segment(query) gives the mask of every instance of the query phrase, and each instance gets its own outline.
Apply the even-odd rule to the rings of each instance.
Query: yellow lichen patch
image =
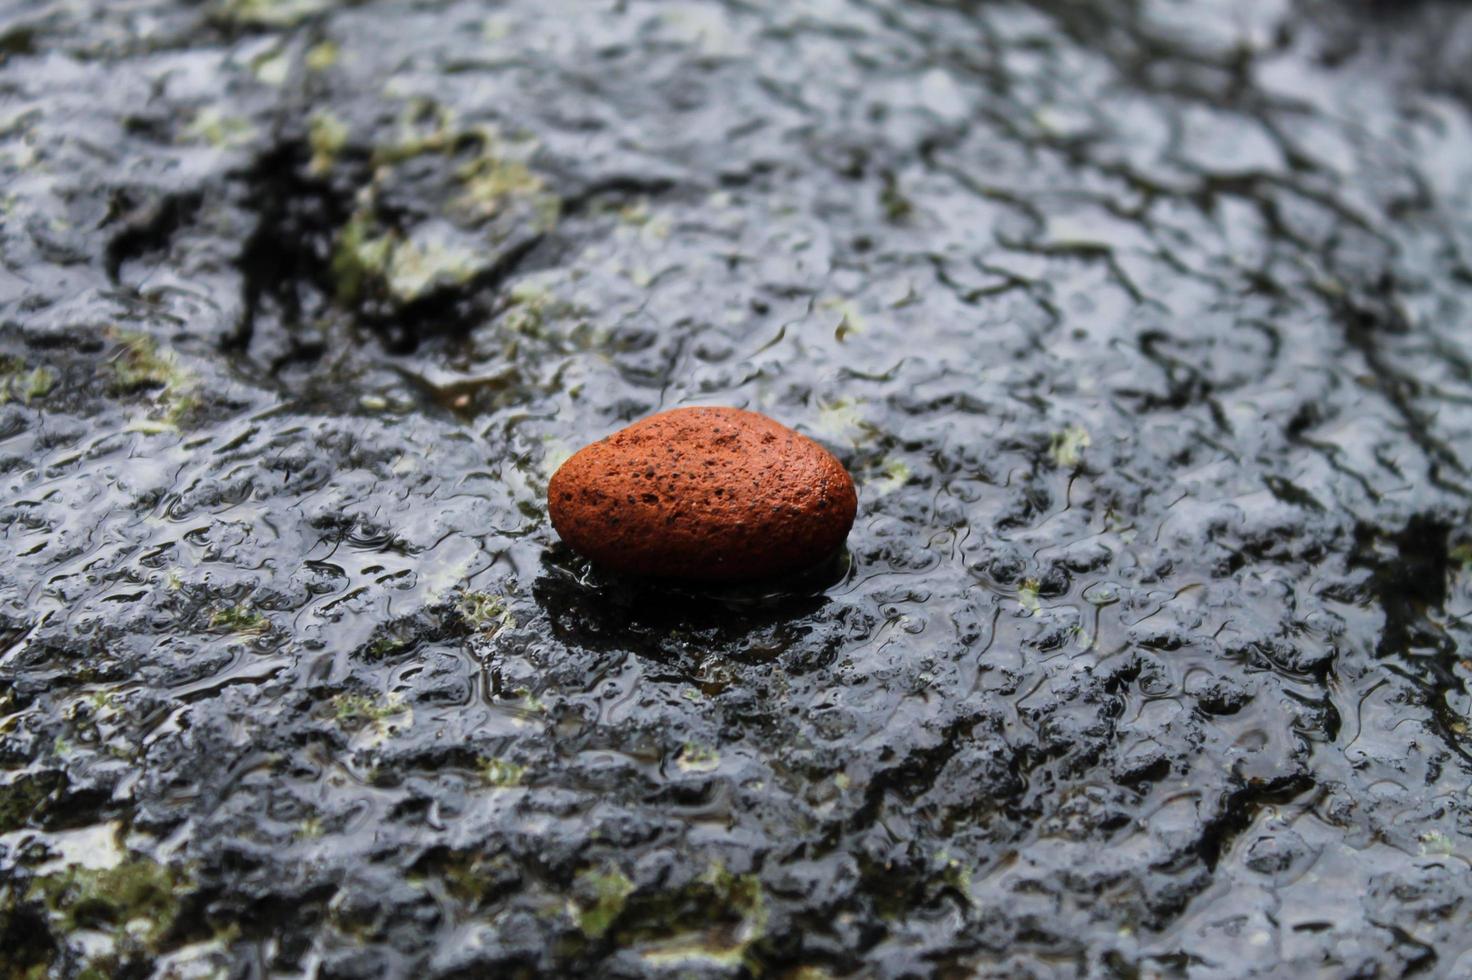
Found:
[[[553,301],[553,297],[550,291],[533,282],[520,282],[512,288],[509,295],[510,305],[503,319],[504,326],[518,333],[533,335],[540,334],[544,319],[544,314]]]
[[[374,234],[372,216],[360,209],[350,219],[339,233],[331,265],[339,300],[346,303],[356,302],[363,294],[372,278],[382,277],[389,263],[396,240],[388,234]]]
[[[55,374],[45,366],[28,367],[18,358],[0,356],[0,404],[16,401],[29,405],[32,401],[43,397],[51,391],[55,382]]]
[[[616,234],[621,241],[632,240],[655,246],[669,238],[673,229],[673,222],[670,214],[652,211],[648,198],[640,198],[633,202],[622,205],[614,213],[620,224]],[[604,208],[595,205],[593,213],[602,213]]]
[[[401,116],[397,138],[375,151],[373,162],[378,167],[391,166],[424,154],[447,154],[475,148],[475,155],[455,169],[455,177],[463,191],[455,204],[457,210],[483,219],[496,217],[514,205],[530,207],[533,224],[540,230],[549,230],[559,219],[561,199],[546,190],[545,179],[530,165],[539,147],[535,140],[507,138],[494,125],[460,127],[452,111],[424,100],[415,100]]]
[[[906,485],[912,477],[912,472],[909,466],[902,459],[887,459],[881,464],[879,476],[867,482],[865,487],[880,497],[885,496]]]
[[[525,767],[499,759],[492,758],[482,760],[480,768],[482,777],[487,784],[500,788],[512,788],[520,785],[525,771]]]
[[[269,631],[271,627],[270,620],[249,604],[240,604],[235,606],[219,609],[212,613],[209,622],[209,628],[241,635],[259,635]]]
[[[467,592],[461,598],[458,604],[458,609],[462,617],[471,628],[479,632],[495,633],[515,623],[504,597],[484,592]]]
[[[269,27],[290,27],[314,15],[330,9],[338,0],[221,0],[216,7],[216,17],[237,24]]]
[[[505,14],[494,14],[486,18],[482,25],[482,36],[486,42],[494,44],[504,40],[509,37],[514,26],[514,22],[510,16]]]
[[[337,44],[329,40],[321,42],[308,50],[305,59],[306,67],[310,70],[316,72],[326,71],[337,63],[340,52]]]
[[[1042,608],[1039,596],[1040,583],[1036,580],[1030,578],[1024,580],[1018,591],[1018,601],[1023,610],[1030,614],[1034,614]]]
[[[453,148],[456,134],[456,117],[453,111],[430,100],[421,98],[411,100],[400,114],[396,133],[394,138],[378,147],[372,155],[375,167],[390,166],[426,153],[443,153]]]
[[[339,301],[354,303],[376,282],[394,299],[404,303],[411,302],[439,288],[463,284],[483,269],[487,262],[485,249],[473,247],[470,236],[461,233],[441,222],[431,222],[417,229],[407,237],[394,232],[376,233],[371,213],[359,210],[340,231],[332,263]]]
[[[285,84],[290,74],[291,60],[288,53],[285,49],[278,47],[254,58],[250,63],[253,74],[263,83],[275,87],[279,87]]]
[[[713,748],[693,743],[686,743],[682,748],[675,760],[677,768],[683,772],[696,773],[712,772],[719,767],[720,759],[718,752]]]
[[[115,388],[124,393],[145,390],[154,390],[155,409],[145,418],[134,419],[129,426],[132,431],[153,432],[176,430],[200,405],[197,376],[181,364],[176,353],[166,348],[161,348],[151,336],[133,331],[115,330],[110,334],[122,347],[112,360]]]
[[[470,248],[435,240],[418,241],[411,239],[397,243],[391,250],[385,274],[385,280],[391,294],[401,301],[410,302],[441,286],[464,284],[484,265],[484,254]]]
[[[1062,431],[1053,435],[1049,447],[1049,455],[1060,468],[1069,469],[1075,468],[1082,462],[1083,450],[1092,444],[1088,431],[1080,426],[1072,425]]]
[[[365,276],[370,274],[380,279],[393,297],[409,303],[439,286],[463,283],[475,274],[484,258],[472,249],[438,241],[406,239],[394,233],[371,235],[363,226],[350,223],[340,239],[339,251],[333,267],[339,272],[339,284],[348,296],[358,296],[365,283]]]
[[[835,441],[856,445],[875,432],[873,427],[866,422],[854,401],[847,398],[840,398],[830,402],[819,402],[817,417],[812,428],[819,434]]]
[[[629,895],[635,891],[633,883],[616,864],[605,868],[581,872],[576,879],[579,898],[568,903],[568,911],[582,932],[590,938],[600,938],[607,932],[622,911]]]
[[[495,265],[507,240],[554,227],[561,201],[546,190],[545,179],[530,164],[538,148],[534,140],[506,138],[493,126],[460,126],[454,113],[429,99],[415,99],[403,109],[395,134],[372,152],[373,180],[359,192],[356,211],[338,233],[332,264],[339,302],[353,304],[372,292],[405,305],[441,289],[461,287]],[[443,158],[443,177],[450,182],[443,213],[407,226],[385,220],[377,207],[380,189],[394,181],[396,170],[408,160],[427,156]],[[329,171],[351,134],[343,122],[323,113],[313,119],[309,137],[312,149],[311,169],[317,174]],[[535,319],[539,311],[520,301],[518,315]]]
[[[199,111],[184,132],[190,141],[206,143],[214,147],[228,149],[248,144],[256,136],[256,129],[248,120],[224,115],[217,107],[211,106]]]
[[[866,322],[854,303],[848,300],[839,298],[832,298],[817,303],[817,309],[838,314],[839,319],[835,327],[834,334],[836,340],[843,342],[851,335],[862,333],[866,330]]]
[[[309,126],[308,141],[313,154],[308,167],[313,174],[321,175],[330,170],[342,148],[346,144],[349,134],[348,126],[329,112],[324,111],[313,114]]]
[[[533,225],[537,230],[547,231],[555,227],[560,216],[561,202],[557,196],[547,191],[545,179],[531,168],[531,160],[539,147],[534,140],[507,140],[495,127],[479,127],[466,135],[479,145],[480,153],[457,170],[456,177],[465,190],[457,205],[484,218],[496,217],[514,205],[530,208]]]
[[[407,728],[413,724],[413,711],[395,694],[377,698],[354,694],[342,694],[332,700],[333,716],[337,723],[347,730],[370,733],[365,744],[373,744],[380,741],[396,728]]]

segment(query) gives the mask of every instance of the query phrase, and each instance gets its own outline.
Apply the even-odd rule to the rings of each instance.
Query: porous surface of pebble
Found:
[[[830,557],[842,544],[856,517],[857,496],[853,481],[837,458],[816,442],[759,413],[725,407],[691,407],[657,413],[581,450],[560,467],[549,483],[549,515],[558,533],[570,546],[609,569],[646,576],[717,582],[753,580],[800,571]]]

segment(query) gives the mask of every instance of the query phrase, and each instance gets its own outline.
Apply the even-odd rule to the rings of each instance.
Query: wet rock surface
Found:
[[[818,443],[761,414],[727,407],[688,407],[655,414],[579,451],[555,472],[548,485],[548,516],[563,541],[607,570],[666,580],[724,583],[779,579],[803,572],[834,558],[852,526],[857,505],[854,483],[838,460]]]
[[[708,975],[1466,976],[1472,828],[1468,783],[1472,232],[1472,10],[1459,3],[959,2],[629,3],[13,0],[0,10],[0,632],[0,947],[10,973],[263,976]],[[548,477],[586,435],[692,400],[751,405],[835,446],[862,500],[843,580],[776,594],[717,596],[636,589],[603,578],[557,543],[542,506]]]

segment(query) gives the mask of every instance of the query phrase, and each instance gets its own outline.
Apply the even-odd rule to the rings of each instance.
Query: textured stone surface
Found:
[[[1472,656],[1472,3],[1321,0],[620,0],[0,0],[0,955],[0,976],[430,978],[1165,978],[1472,977]],[[695,596],[599,575],[560,543],[544,512],[548,476],[578,445],[663,407],[704,403],[751,406],[833,446],[860,487],[848,575],[812,594]]]
[[[797,572],[828,558],[841,546],[852,525],[857,507],[856,487],[841,463],[818,443],[759,413],[724,407],[690,407],[657,413],[579,451],[558,469],[549,484],[548,511],[557,533],[573,548],[611,570],[649,576],[712,582],[744,581]]]

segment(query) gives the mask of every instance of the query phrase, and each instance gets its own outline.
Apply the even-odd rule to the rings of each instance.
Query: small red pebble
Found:
[[[819,444],[765,416],[733,407],[695,407],[661,411],[578,451],[560,467],[549,483],[549,513],[556,531],[569,546],[608,569],[636,575],[707,582],[735,582],[780,576],[814,566],[842,547],[858,509],[855,485],[841,463]]]

